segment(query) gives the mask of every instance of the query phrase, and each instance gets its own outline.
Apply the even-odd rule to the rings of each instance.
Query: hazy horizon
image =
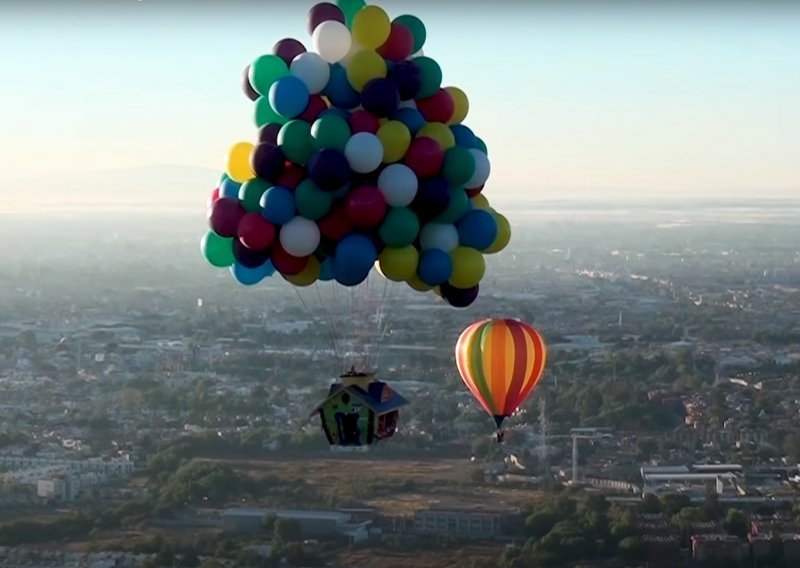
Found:
[[[787,199],[800,195],[800,105],[800,76],[795,69],[800,57],[800,6],[784,2],[745,3],[671,2],[632,5],[624,1],[463,4],[457,12],[429,2],[379,1],[392,17],[408,11],[421,17],[429,30],[425,53],[441,63],[447,84],[464,88],[472,104],[467,122],[487,141],[493,170],[485,192],[491,201],[564,199],[587,200]],[[47,11],[34,11],[31,4],[7,4],[0,8],[0,50],[19,55],[0,61],[0,74],[11,79],[0,93],[0,190],[6,211],[46,207],[43,197],[76,201],[82,192],[76,176],[99,184],[110,171],[186,167],[186,177],[168,181],[194,187],[201,208],[223,166],[225,152],[234,142],[256,138],[251,104],[239,90],[241,69],[282,37],[293,36],[310,45],[304,23],[313,0],[284,5],[240,1],[195,3],[189,11],[176,1],[120,0],[106,4],[87,3],[47,4]],[[108,189],[130,203],[142,189],[139,178]],[[150,207],[171,207],[168,190]]]

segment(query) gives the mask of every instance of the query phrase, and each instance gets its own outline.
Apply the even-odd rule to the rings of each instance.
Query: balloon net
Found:
[[[309,286],[293,287],[303,308],[314,321],[315,346],[319,351],[325,346],[330,352],[334,372],[341,374],[351,371],[368,373],[377,370],[382,347],[389,332],[392,308],[402,284],[382,277],[374,272],[370,272],[369,276],[357,286],[343,286],[335,281],[317,281]]]

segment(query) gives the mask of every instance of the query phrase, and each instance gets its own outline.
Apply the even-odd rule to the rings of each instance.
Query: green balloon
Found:
[[[297,210],[300,215],[305,218],[314,221],[322,218],[330,211],[334,198],[332,193],[325,192],[318,188],[314,182],[310,179],[306,179],[297,186],[295,193],[295,201]]]
[[[285,61],[278,56],[273,54],[259,56],[251,65],[249,71],[249,79],[251,84],[256,91],[263,96],[267,96],[273,83],[279,79],[289,74],[289,69]]]
[[[285,124],[289,119],[281,116],[276,113],[270,104],[268,96],[261,96],[256,101],[254,107],[254,122],[258,128],[270,123]]]
[[[425,25],[419,18],[413,15],[403,14],[394,19],[393,23],[401,24],[407,28],[412,34],[414,41],[412,53],[418,52],[423,46],[426,40],[427,34]]]
[[[343,152],[346,144],[351,136],[351,132],[349,124],[341,117],[331,114],[317,119],[313,124],[310,131],[313,142],[314,149],[318,150],[327,148],[336,149]]]
[[[238,197],[246,211],[251,212],[257,212],[261,211],[260,202],[262,196],[272,185],[265,180],[260,178],[254,178],[244,183],[240,188]]]
[[[426,56],[412,58],[412,60],[420,72],[420,87],[417,97],[417,99],[431,97],[440,90],[443,78],[441,67],[434,59]]]
[[[469,198],[466,192],[463,188],[451,188],[450,197],[450,202],[444,212],[434,219],[434,223],[452,224],[459,220],[469,209]]]
[[[387,213],[379,229],[379,236],[386,245],[390,247],[404,247],[413,243],[420,231],[420,226],[418,217],[412,210],[406,207],[391,207]]]
[[[475,172],[475,160],[469,149],[458,146],[454,146],[445,151],[445,159],[443,169],[443,175],[452,187],[462,187],[468,182]]]
[[[337,0],[336,4],[344,14],[347,28],[352,29],[354,17],[360,10],[366,6],[365,0]]]
[[[208,231],[203,237],[201,241],[201,251],[206,260],[214,267],[225,268],[229,267],[234,264],[235,260],[233,249],[233,239],[223,237],[212,231]]]
[[[485,143],[480,137],[476,137],[477,149],[481,150],[483,152],[488,156],[488,152],[487,147]]]
[[[287,159],[298,165],[303,166],[306,162],[314,150],[310,132],[311,128],[307,122],[300,120],[291,120],[283,125],[278,135],[277,140],[279,146]]]

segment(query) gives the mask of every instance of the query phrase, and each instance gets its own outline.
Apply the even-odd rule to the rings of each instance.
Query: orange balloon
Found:
[[[543,373],[546,360],[546,348],[542,336],[531,326],[514,319],[486,319],[472,324],[463,331],[458,340],[455,351],[457,368],[464,382],[481,405],[494,419],[499,429],[504,420],[515,412],[536,387]]]

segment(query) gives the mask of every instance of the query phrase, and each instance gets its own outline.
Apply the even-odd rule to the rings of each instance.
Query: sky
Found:
[[[486,141],[493,169],[487,188],[503,197],[599,197],[618,194],[639,197],[800,196],[800,3],[769,1],[756,2],[536,1],[451,2],[387,0],[379,3],[391,16],[412,12],[425,22],[429,36],[423,51],[441,64],[445,84],[461,87],[471,99],[467,123]],[[221,172],[227,149],[237,141],[256,139],[251,103],[239,90],[242,69],[283,37],[296,37],[310,47],[305,17],[314,0],[140,0],[37,0],[25,1],[0,3],[0,196],[44,185],[52,189],[61,175],[160,165],[191,166]]]

